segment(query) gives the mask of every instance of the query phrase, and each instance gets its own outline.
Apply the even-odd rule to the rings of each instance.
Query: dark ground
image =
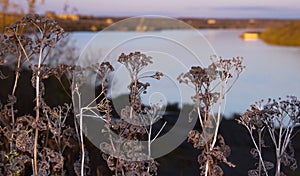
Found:
[[[231,150],[231,154],[228,160],[235,164],[237,168],[231,168],[225,165],[221,165],[226,176],[246,176],[249,169],[254,169],[256,160],[252,158],[249,152],[251,148],[254,147],[248,134],[245,128],[232,119],[237,117],[231,117],[231,120],[227,120],[223,118],[220,128],[220,134],[224,137],[226,144],[230,146]],[[192,144],[185,141],[176,149],[170,153],[156,160],[159,162],[159,175],[165,176],[169,175],[176,176],[180,176],[199,175],[199,167],[197,159],[199,152],[192,147]],[[18,114],[28,114],[32,111],[34,104],[33,105],[34,90],[31,86],[30,81],[31,73],[23,71],[20,78],[20,84],[16,94],[18,98],[16,106],[19,109]],[[49,105],[54,106],[61,104],[65,102],[70,102],[70,99],[66,97],[64,93],[58,85],[54,78],[45,79],[46,91],[45,98]],[[105,170],[107,176],[110,173],[107,168],[105,161],[101,157],[101,152],[94,146],[88,142],[87,142],[91,163],[90,162],[91,171],[91,175],[96,175],[97,169]],[[0,81],[0,99],[3,105],[7,100],[7,96],[11,91],[14,79],[13,74],[8,68],[0,67],[4,75],[9,76],[8,78]],[[295,150],[295,155],[298,162],[300,161],[300,136],[299,134],[294,137],[292,144]],[[264,155],[269,161],[275,161],[274,152],[270,147],[265,150]],[[163,118],[169,122],[166,129],[171,128],[176,121],[176,115],[174,116],[166,116]],[[294,173],[284,167],[285,173],[289,176],[300,176],[300,170],[298,166],[298,168]],[[169,109],[176,112],[176,106],[174,106]],[[266,144],[271,144],[268,138],[266,140]],[[300,129],[299,128],[294,130],[296,131]]]

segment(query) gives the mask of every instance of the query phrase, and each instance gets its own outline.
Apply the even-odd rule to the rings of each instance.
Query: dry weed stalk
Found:
[[[152,63],[152,58],[139,52],[135,52],[127,55],[123,54],[119,56],[118,62],[124,65],[131,77],[131,81],[128,87],[130,94],[129,100],[130,104],[122,109],[120,119],[111,119],[106,122],[106,129],[102,131],[109,136],[109,142],[102,143],[100,147],[103,151],[107,151],[103,155],[110,169],[117,175],[157,175],[157,164],[151,156],[151,145],[158,136],[164,127],[166,122],[161,128],[157,134],[152,138],[153,132],[152,125],[160,118],[159,111],[159,107],[155,106],[151,107],[145,107],[142,103],[142,94],[145,94],[149,83],[143,83],[141,79],[151,78],[159,80],[164,75],[160,72],[157,72],[152,75],[142,76],[141,75],[142,70],[150,64]],[[144,139],[148,140],[147,151],[146,155],[141,140]],[[113,149],[113,154],[109,154],[111,149]]]
[[[199,149],[203,147],[202,153],[198,160],[200,164],[201,175],[223,175],[223,171],[218,165],[218,163],[222,162],[232,167],[236,166],[225,159],[230,153],[230,148],[225,144],[224,140],[220,134],[218,134],[218,130],[221,120],[222,107],[224,102],[225,95],[229,92],[241,73],[245,68],[242,64],[242,58],[237,57],[230,60],[222,59],[216,59],[214,55],[212,58],[213,63],[206,68],[204,68],[197,66],[192,67],[189,72],[180,74],[178,78],[180,83],[184,83],[193,88],[196,94],[191,98],[195,104],[193,111],[190,114],[190,119],[194,112],[196,112],[201,126],[201,131],[194,130],[190,131],[188,140],[193,143],[194,147]],[[213,111],[217,104],[217,115],[215,115]],[[219,92],[215,89],[219,88]],[[219,140],[218,145],[216,145]]]
[[[14,37],[18,41],[18,45],[21,49],[26,60],[33,72],[33,76],[32,83],[36,90],[36,123],[38,123],[40,117],[41,99],[43,88],[41,84],[42,74],[42,64],[46,59],[51,50],[54,46],[63,36],[63,29],[53,21],[47,19],[36,15],[27,15],[21,21],[8,28],[12,35],[9,37]],[[34,165],[34,174],[38,176],[38,159],[37,161],[38,153],[38,141],[39,129],[37,128],[35,129],[34,154],[33,152],[34,157],[33,161]],[[30,38],[25,36],[27,32],[31,32],[34,37]],[[18,69],[20,65],[20,57],[18,60]],[[38,61],[34,61],[34,57],[38,57]],[[23,39],[28,40],[24,45]],[[18,77],[18,72],[15,76]]]
[[[12,64],[16,63],[15,74],[15,78],[12,93],[9,97],[8,103],[1,109],[1,122],[0,131],[9,143],[9,147],[4,146],[4,149],[1,154],[7,159],[1,159],[4,167],[3,174],[12,175],[18,175],[24,172],[31,165],[33,175],[45,175],[56,174],[65,175],[64,160],[64,152],[67,147],[73,147],[75,134],[72,127],[66,124],[66,119],[70,116],[71,106],[67,104],[52,108],[48,106],[43,97],[45,93],[45,87],[43,80],[48,79],[51,75],[60,79],[63,75],[72,74],[73,67],[61,64],[56,67],[45,65],[49,55],[56,44],[64,35],[64,30],[54,21],[38,15],[27,15],[7,29],[1,39],[0,60],[2,64],[6,62]],[[17,87],[22,86],[18,84],[22,68],[31,70],[32,74],[31,84],[35,89],[35,103],[34,114],[35,118],[31,115],[26,115],[18,117],[15,116],[16,112],[14,105],[17,101],[15,94]]]
[[[86,171],[85,161],[86,155],[85,156],[86,150],[84,145],[83,122],[83,117],[96,118],[100,118],[104,121],[110,122],[111,120],[110,113],[111,115],[110,101],[107,96],[106,83],[108,83],[108,77],[110,73],[114,71],[114,69],[109,62],[103,62],[99,64],[92,65],[86,68],[77,67],[77,75],[73,75],[78,78],[79,76],[79,81],[74,85],[72,95],[73,103],[75,107],[76,105],[75,112],[75,117],[78,117],[79,117],[79,130],[76,128],[78,134],[81,147],[81,156],[80,171],[80,175],[85,175]],[[86,70],[92,73],[97,75],[101,81],[101,92],[90,102],[86,105],[82,105],[82,96],[80,91],[80,87],[84,85],[86,80],[83,75]],[[100,98],[101,100],[99,104],[96,103]],[[77,109],[80,112],[76,112]],[[100,117],[98,113],[98,112],[100,112]],[[77,119],[75,118],[75,124]],[[78,125],[76,124],[74,125],[77,127]]]
[[[255,147],[252,152],[254,157],[258,159],[259,164],[257,169],[251,170],[248,173],[249,176],[258,175],[269,175],[268,171],[274,168],[274,164],[269,161],[265,161],[263,157],[263,147],[266,145],[263,139],[262,134],[263,131],[267,131],[272,141],[272,144],[275,150],[276,162],[275,172],[275,176],[285,175],[281,170],[281,165],[288,166],[294,171],[297,167],[294,151],[291,144],[292,136],[295,126],[299,124],[300,114],[300,101],[294,96],[288,96],[286,100],[278,99],[280,100],[269,99],[265,104],[263,100],[257,102],[251,106],[251,109],[246,111],[240,118],[238,122],[244,126],[245,126],[248,131],[253,143]],[[255,138],[255,131],[258,135],[258,142]]]

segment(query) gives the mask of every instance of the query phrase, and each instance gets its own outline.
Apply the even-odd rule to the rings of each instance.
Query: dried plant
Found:
[[[194,108],[190,115],[190,121],[194,112],[196,112],[199,119],[201,131],[193,130],[189,132],[188,141],[192,142],[195,148],[202,148],[202,153],[199,157],[200,168],[201,172],[200,175],[223,175],[223,170],[216,164],[223,162],[233,168],[235,165],[227,161],[226,157],[230,154],[230,148],[225,143],[222,137],[218,133],[218,129],[221,121],[222,105],[224,102],[225,95],[229,92],[241,73],[245,68],[242,64],[242,58],[234,58],[230,60],[222,59],[216,59],[214,55],[212,58],[213,63],[206,68],[203,68],[199,66],[192,66],[189,72],[180,74],[178,78],[179,82],[186,84],[194,89],[195,94],[192,98],[194,104]],[[217,104],[217,115],[215,115],[213,111]],[[218,146],[217,144],[218,138],[219,139]]]
[[[33,175],[53,175],[57,174],[61,175],[65,175],[64,161],[65,148],[72,148],[76,142],[76,135],[72,127],[66,124],[67,118],[71,117],[71,105],[66,104],[55,107],[49,107],[43,97],[45,94],[45,86],[42,81],[54,76],[59,80],[63,77],[70,77],[73,71],[73,67],[62,64],[55,67],[46,64],[49,55],[56,44],[64,35],[64,31],[56,22],[37,15],[26,15],[22,20],[17,22],[11,26],[6,28],[5,32],[1,39],[1,47],[0,52],[1,64],[5,63],[16,64],[15,69],[15,79],[11,95],[8,95],[8,102],[1,108],[0,125],[0,133],[5,137],[4,142],[1,147],[2,169],[4,175],[19,175],[32,169]],[[21,71],[21,69],[30,69],[32,73],[31,85],[35,88],[35,106],[33,114],[16,117],[16,110],[14,106],[18,100],[15,94],[17,87],[22,86],[18,84]],[[69,91],[65,89],[66,94]]]
[[[131,105],[135,111],[141,111],[141,95],[147,93],[146,90],[149,85],[150,87],[150,84],[146,82],[147,83],[143,83],[139,80],[147,78],[153,78],[159,80],[162,75],[163,77],[163,73],[159,72],[154,73],[156,74],[144,76],[140,76],[140,72],[146,67],[150,64],[154,63],[153,62],[151,57],[146,55],[139,52],[134,52],[136,53],[130,53],[129,55],[125,55],[123,52],[119,57],[118,62],[124,65],[125,67],[128,71],[131,78],[131,82],[128,88],[130,91],[130,101]]]
[[[73,88],[72,97],[73,103],[75,107],[75,117],[79,117],[79,131],[78,129],[77,118],[74,119],[75,124],[75,128],[78,135],[78,140],[81,145],[81,160],[80,169],[76,169],[79,174],[83,176],[86,170],[85,163],[86,157],[86,150],[84,145],[83,122],[83,117],[87,117],[100,118],[110,124],[111,118],[111,112],[110,101],[107,95],[106,84],[108,81],[108,75],[115,70],[109,62],[103,62],[100,64],[97,63],[86,68],[84,68],[77,66],[76,69],[76,75],[73,76],[77,78],[77,82]],[[101,83],[101,92],[90,102],[86,105],[82,105],[82,96],[80,91],[80,87],[84,86],[86,82],[84,75],[84,71],[90,72],[97,75],[100,79]],[[100,103],[96,103],[100,99]],[[98,112],[101,112],[99,117]],[[77,168],[80,166],[77,164]]]
[[[142,102],[143,97],[150,85],[145,79],[153,79],[160,80],[163,75],[160,71],[147,75],[142,74],[145,68],[153,62],[151,57],[139,52],[135,52],[127,54],[122,53],[118,58],[118,62],[127,69],[131,79],[128,86],[129,94],[129,104],[121,109],[120,117],[114,116],[112,102],[109,96],[107,87],[111,84],[110,77],[115,68],[108,62],[91,65],[85,68],[72,65],[71,58],[74,58],[75,49],[71,47],[67,50],[71,53],[64,63],[56,58],[64,51],[56,46],[68,45],[67,39],[59,43],[65,36],[64,30],[54,21],[38,15],[26,15],[23,19],[8,27],[0,38],[0,65],[8,64],[15,71],[12,89],[6,102],[0,102],[0,161],[0,175],[23,175],[31,172],[34,176],[41,175],[88,175],[91,171],[88,164],[90,160],[83,131],[83,118],[88,117],[101,119],[104,123],[103,133],[107,137],[107,141],[101,143],[100,147],[109,168],[116,175],[157,175],[158,164],[152,156],[151,146],[165,127],[166,121],[155,135],[152,127],[156,121],[162,118],[160,105],[145,106]],[[200,175],[224,175],[223,171],[219,164],[224,163],[231,167],[236,166],[227,160],[231,151],[229,146],[225,144],[224,139],[218,132],[225,95],[229,92],[244,69],[241,58],[237,57],[229,60],[212,57],[213,63],[206,68],[194,66],[186,73],[182,74],[178,77],[178,81],[194,88],[195,94],[192,98],[195,106],[193,110],[189,115],[190,120],[195,113],[198,117],[200,125],[200,130],[191,130],[187,139],[197,148],[201,150],[198,160],[201,170]],[[300,103],[296,97],[291,96],[284,100],[269,100],[265,103],[261,101],[255,104],[240,117],[239,122],[247,128],[255,148],[251,149],[250,153],[258,161],[257,168],[248,171],[248,175],[268,175],[270,170],[275,168],[276,176],[285,175],[281,170],[282,165],[291,169],[297,169],[294,150],[291,144],[294,127],[299,124],[300,110]],[[32,113],[19,115],[15,105],[19,100],[16,95],[17,87],[22,87],[18,82],[23,69],[29,69],[32,74],[31,84],[35,91],[35,106]],[[45,100],[46,88],[44,81],[54,76],[67,96],[73,100],[72,104],[65,103],[54,107],[49,106]],[[94,74],[100,82],[101,92],[91,101],[86,104],[82,103],[83,95],[79,88],[85,84],[84,71]],[[266,145],[263,134],[267,133],[271,139],[275,151],[276,163],[263,160],[263,150]],[[67,159],[70,159],[70,153],[76,153],[71,163],[72,171],[66,168]],[[0,72],[0,79],[7,79],[6,75]],[[72,81],[76,83],[71,90]]]
[[[17,22],[8,28],[8,34],[11,39],[17,44],[25,58],[30,68],[33,72],[32,83],[36,90],[36,123],[40,122],[39,121],[40,115],[41,101],[43,92],[42,77],[42,65],[46,59],[51,50],[55,45],[63,36],[64,32],[62,28],[53,21],[46,18],[35,15],[26,15],[21,21]],[[33,153],[34,157],[33,161],[34,165],[34,174],[38,176],[38,146],[39,130],[37,127],[35,130],[34,152]],[[21,59],[21,56],[18,60],[18,64],[17,68],[21,67],[20,66]],[[29,31],[31,33],[32,37],[27,36]],[[16,78],[18,75],[16,73]],[[37,56],[37,62],[36,58]]]
[[[27,15],[20,21],[6,29],[6,33],[1,39],[0,59],[2,65],[6,63],[16,64],[15,80],[12,93],[9,97],[7,104],[1,106],[1,120],[0,133],[5,137],[1,153],[2,161],[1,168],[4,174],[13,175],[22,173],[31,168],[34,175],[50,175],[54,174],[65,175],[64,163],[66,162],[64,156],[66,149],[74,147],[74,142],[79,142],[80,146],[80,157],[74,164],[74,172],[78,175],[84,175],[89,173],[89,167],[85,164],[89,161],[88,153],[84,144],[83,124],[82,119],[86,112],[92,112],[95,117],[104,119],[106,129],[111,132],[118,132],[118,137],[131,141],[128,143],[118,143],[118,139],[110,135],[111,145],[117,149],[117,145],[122,145],[123,149],[126,147],[127,155],[131,160],[111,156],[115,162],[115,173],[121,173],[132,174],[137,173],[147,175],[157,175],[157,164],[151,157],[151,144],[157,137],[166,124],[166,122],[158,133],[153,138],[152,125],[161,117],[159,114],[159,107],[145,108],[141,101],[141,95],[145,92],[150,83],[143,83],[140,79],[151,78],[159,80],[163,73],[157,72],[152,75],[144,76],[140,76],[141,69],[152,63],[151,58],[138,52],[127,55],[122,54],[118,61],[127,68],[132,79],[129,86],[130,94],[130,104],[122,110],[121,121],[116,121],[111,114],[112,109],[111,101],[108,97],[106,87],[109,82],[108,77],[114,69],[108,62],[92,65],[86,68],[81,68],[59,63],[57,66],[54,66],[53,61],[49,60],[53,55],[51,51],[60,39],[64,38],[64,32],[62,28],[53,21],[37,15]],[[29,68],[32,73],[31,85],[34,87],[36,92],[34,113],[30,115],[15,117],[16,111],[14,105],[17,101],[15,94],[21,72],[21,68],[25,69]],[[74,107],[68,104],[61,105],[57,107],[49,107],[43,97],[46,89],[43,81],[51,77],[56,77],[65,92],[70,98],[74,99],[78,98],[80,101],[73,101],[74,105],[80,109],[79,113],[75,111],[75,117],[79,116],[79,125],[76,118],[74,120],[74,128],[66,124]],[[83,107],[81,104],[81,92],[79,92],[79,85],[75,85],[74,91],[70,93],[71,79],[75,76],[74,73],[79,74],[78,69],[92,71],[100,79],[102,92],[91,102]],[[139,140],[148,138],[148,153],[145,155]],[[62,81],[65,77],[68,82],[66,86]],[[96,102],[96,106],[91,106]],[[100,116],[96,113],[100,111]]]
[[[248,171],[248,175],[268,175],[268,171],[274,167],[274,164],[268,161],[265,161],[263,157],[263,146],[267,145],[270,146],[270,144],[265,144],[262,135],[262,131],[267,131],[272,141],[271,147],[273,145],[275,152],[276,159],[275,168],[275,176],[285,175],[281,170],[281,165],[288,166],[294,171],[297,167],[296,160],[294,154],[294,150],[292,147],[291,143],[293,131],[295,126],[299,124],[300,114],[300,101],[294,96],[288,96],[286,100],[282,100],[280,97],[278,100],[273,99],[269,99],[266,103],[262,100],[258,102],[251,106],[251,109],[246,111],[240,118],[238,122],[244,126],[245,126],[248,131],[253,143],[255,147],[253,150],[252,155],[259,160],[259,164],[257,169]],[[258,140],[255,139],[255,131],[258,135]]]
[[[106,160],[110,170],[114,171],[115,175],[157,175],[157,164],[151,156],[151,144],[158,136],[166,124],[166,123],[162,126],[160,131],[152,138],[153,132],[152,126],[156,121],[162,117],[159,114],[159,106],[145,107],[142,103],[142,94],[145,94],[147,89],[150,84],[141,82],[141,79],[150,78],[160,80],[160,77],[164,75],[160,72],[157,72],[152,75],[142,76],[140,75],[142,70],[147,66],[152,63],[152,58],[139,52],[135,52],[127,55],[125,54],[121,54],[118,60],[128,71],[131,77],[131,81],[128,87],[130,94],[129,100],[130,104],[122,109],[120,119],[111,119],[106,122],[106,130],[102,131],[107,134],[109,141],[101,144],[102,151],[106,151],[103,155],[104,159]],[[143,147],[141,140],[147,139],[148,143],[147,148],[147,153],[144,152],[145,145]],[[108,152],[113,150],[112,154],[108,154],[112,152]]]

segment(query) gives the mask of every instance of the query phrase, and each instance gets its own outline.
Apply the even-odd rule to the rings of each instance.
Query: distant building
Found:
[[[216,24],[216,20],[214,19],[208,19],[207,22],[207,24],[211,25]]]
[[[79,20],[79,16],[76,14],[60,14],[59,13],[58,18],[67,20],[68,19],[74,21],[78,21]]]
[[[145,25],[140,25],[136,26],[136,29],[135,30],[139,32],[146,31],[147,31],[147,28],[149,28]]]
[[[259,37],[259,32],[244,32],[241,36],[242,39],[247,40],[257,40]]]
[[[92,25],[90,29],[92,31],[97,31],[98,30],[97,26],[93,25]]]
[[[187,22],[190,26],[191,24],[192,26],[193,22],[192,20],[188,20]]]
[[[56,16],[55,12],[51,11],[47,11],[45,14],[46,17],[50,19],[54,20]]]
[[[105,22],[106,22],[106,24],[110,25],[114,22],[113,21],[111,18],[107,18]]]
[[[249,22],[250,24],[254,24],[256,22],[255,19],[250,19]]]

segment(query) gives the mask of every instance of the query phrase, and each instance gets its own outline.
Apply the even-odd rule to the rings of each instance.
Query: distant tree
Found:
[[[68,13],[72,14],[73,13],[77,13],[78,11],[79,10],[75,7],[73,7],[67,2],[66,2],[63,7],[63,13],[69,14]]]
[[[0,3],[2,7],[1,12],[3,13],[7,12],[9,5],[9,0],[0,0]]]
[[[30,14],[34,14],[36,11],[36,6],[37,0],[27,0],[28,8],[28,13]],[[41,0],[41,3],[44,4],[45,0]]]
[[[28,13],[34,13],[35,11],[35,6],[36,0],[27,0],[28,6]]]
[[[2,15],[2,29],[3,29],[6,23],[6,15],[9,5],[9,0],[0,0],[1,7],[2,7],[1,11]]]
[[[10,25],[16,21],[19,20],[20,16],[15,14],[23,14],[24,12],[21,6],[15,2],[8,0],[0,0],[0,32],[3,32],[5,27],[6,27]]]

